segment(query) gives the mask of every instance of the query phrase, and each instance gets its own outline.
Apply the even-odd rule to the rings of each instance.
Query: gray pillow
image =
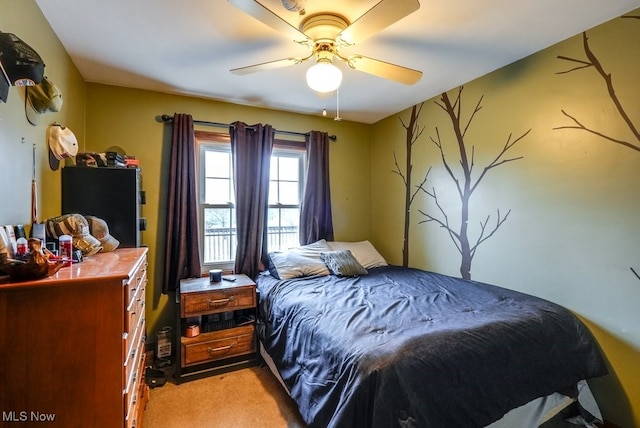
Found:
[[[338,276],[351,277],[366,275],[368,272],[357,260],[349,250],[340,250],[336,251],[321,252],[320,256],[328,268],[331,273]]]

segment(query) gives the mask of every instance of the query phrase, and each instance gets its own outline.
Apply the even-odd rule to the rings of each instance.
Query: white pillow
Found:
[[[386,261],[369,241],[365,239],[365,241],[356,242],[328,241],[327,244],[331,250],[349,250],[360,264],[366,269],[383,266],[388,266]]]
[[[271,274],[277,278],[284,280],[299,277],[318,275],[329,275],[330,271],[320,256],[320,253],[331,250],[324,239],[314,243],[299,247],[292,248],[286,251],[268,253],[269,260],[268,267]]]
[[[298,247],[294,247],[289,249],[290,250],[296,251],[306,256],[311,257],[320,258],[320,253],[330,250],[327,242],[324,238],[320,240],[313,243]]]

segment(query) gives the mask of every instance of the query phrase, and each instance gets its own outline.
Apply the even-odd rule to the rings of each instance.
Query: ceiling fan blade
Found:
[[[230,70],[232,74],[240,75],[244,75],[253,73],[258,72],[271,70],[281,68],[288,66],[295,65],[300,63],[304,60],[300,58],[288,58],[247,66],[238,68]]]
[[[420,5],[418,0],[382,0],[358,18],[339,34],[337,38],[348,45],[353,45],[362,41],[419,9]]]
[[[228,0],[231,4],[251,16],[296,42],[303,44],[311,42],[309,37],[257,1],[253,0]]]
[[[350,67],[356,70],[391,80],[408,85],[411,85],[417,82],[421,79],[423,73],[420,71],[393,64],[359,55],[355,55],[348,58],[347,62]]]

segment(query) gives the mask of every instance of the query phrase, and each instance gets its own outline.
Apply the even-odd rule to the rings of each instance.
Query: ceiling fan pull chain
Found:
[[[339,89],[336,89],[336,102],[337,106],[336,113],[336,117],[333,119],[336,121],[340,121],[343,119],[340,117],[339,104]]]

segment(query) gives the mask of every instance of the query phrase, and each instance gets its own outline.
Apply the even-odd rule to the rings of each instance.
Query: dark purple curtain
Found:
[[[241,122],[235,122],[230,129],[232,154],[233,158],[236,205],[236,221],[237,247],[235,261],[235,272],[245,274],[251,278],[255,278],[259,272],[259,268],[262,254],[266,252],[266,228],[268,204],[268,195],[270,160],[274,138],[274,129],[269,125],[260,124],[249,126]]]
[[[193,122],[191,115],[185,114],[174,114],[173,121],[173,132],[170,156],[170,163],[166,231],[166,242],[162,290],[165,294],[176,290],[181,279],[201,276],[201,269],[198,240],[199,235],[197,215],[198,209],[198,202],[196,188],[196,175],[195,150]]]
[[[333,231],[329,176],[329,139],[327,132],[312,131],[306,136],[307,156],[307,175],[300,216],[300,244],[305,245],[316,241],[320,239],[333,240]]]

